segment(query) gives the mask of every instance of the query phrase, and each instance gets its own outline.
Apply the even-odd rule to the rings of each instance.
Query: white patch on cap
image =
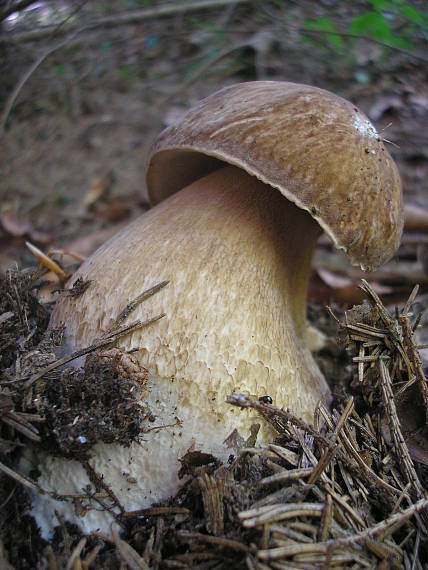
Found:
[[[357,113],[354,118],[354,126],[356,130],[364,136],[377,139],[380,138],[375,128],[372,124],[368,119],[363,117]]]

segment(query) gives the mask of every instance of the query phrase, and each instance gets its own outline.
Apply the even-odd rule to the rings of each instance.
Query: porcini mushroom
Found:
[[[150,375],[148,402],[159,426],[167,426],[143,435],[141,442],[126,449],[116,444],[97,444],[92,451],[91,463],[127,509],[136,509],[170,497],[178,488],[179,459],[189,450],[202,450],[225,460],[233,451],[223,442],[235,428],[246,438],[254,417],[224,404],[227,394],[238,392],[270,396],[277,405],[290,408],[294,413],[310,421],[317,400],[328,396],[328,388],[308,349],[305,312],[306,292],[313,250],[323,229],[352,262],[366,269],[375,268],[391,257],[399,243],[403,223],[400,176],[373,125],[354,105],[323,89],[290,83],[262,81],[235,85],[224,89],[200,102],[176,125],[165,130],[155,143],[147,174],[149,198],[157,205],[109,241],[85,262],[67,285],[70,289],[79,278],[92,283],[80,297],[62,296],[52,316],[52,327],[64,326],[68,344],[76,348],[88,345],[108,331],[124,306],[146,289],[165,279],[170,284],[137,308],[133,316],[144,319],[163,312],[166,316],[154,325],[120,339],[119,346],[134,353]],[[88,480],[79,464],[53,457],[43,459],[41,485],[61,493],[79,492]],[[107,529],[111,515],[94,510],[75,520],[84,530]],[[38,498],[33,511],[40,524],[47,523],[54,507],[47,498]],[[66,503],[57,503],[55,508],[70,518]],[[121,476],[123,472],[131,474],[133,483]]]

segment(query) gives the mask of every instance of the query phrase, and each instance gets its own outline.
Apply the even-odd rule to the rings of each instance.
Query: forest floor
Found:
[[[417,558],[421,543],[426,550],[427,540],[424,517],[407,522],[407,509],[416,509],[426,492],[426,464],[425,433],[406,416],[404,403],[400,413],[412,462],[416,462],[418,484],[403,467],[403,458],[393,447],[379,411],[385,405],[380,390],[371,410],[366,392],[352,382],[357,371],[348,358],[356,343],[339,348],[335,339],[337,326],[324,308],[329,303],[339,315],[368,296],[358,286],[360,278],[366,278],[388,307],[404,304],[417,283],[421,288],[413,309],[416,315],[428,306],[428,201],[428,62],[409,54],[409,49],[387,49],[381,42],[343,38],[340,50],[330,36],[303,34],[304,23],[332,17],[340,29],[362,9],[358,3],[319,2],[266,3],[265,9],[243,2],[208,11],[162,17],[82,32],[41,62],[21,88],[18,97],[4,119],[0,158],[0,272],[2,277],[1,333],[3,374],[15,373],[16,361],[36,348],[46,328],[51,305],[40,307],[30,295],[31,275],[14,268],[37,268],[39,262],[24,244],[29,241],[71,270],[113,234],[150,207],[145,186],[145,170],[152,142],[161,130],[177,121],[195,101],[229,84],[262,79],[305,83],[328,89],[352,101],[365,112],[385,139],[402,177],[407,218],[402,244],[392,261],[375,273],[366,275],[350,266],[323,236],[317,248],[309,291],[309,319],[327,335],[327,344],[317,358],[327,378],[334,385],[338,412],[318,411],[327,426],[326,433],[317,432],[265,404],[249,402],[279,432],[278,449],[257,452],[253,442],[247,442],[248,451],[235,460],[232,480],[214,463],[188,465],[190,480],[181,495],[161,510],[122,521],[123,536],[82,538],[79,532],[61,521],[52,546],[42,542],[32,521],[21,513],[27,500],[20,481],[3,473],[0,511],[7,513],[1,520],[0,562],[7,568],[119,568],[118,560],[132,568],[285,568],[292,555],[294,567],[326,567],[334,557],[336,566],[373,567],[422,568]],[[283,469],[312,469],[324,457],[326,475],[313,478],[313,496],[304,485],[272,486],[285,494],[280,501],[298,505],[309,495],[323,510],[324,526],[318,527],[320,511],[293,527],[278,523],[275,513],[269,511],[268,523],[275,526],[274,544],[293,539],[304,550],[272,562],[266,552],[271,548],[261,516],[272,502],[271,483],[259,483]],[[34,61],[63,39],[54,37],[31,42],[1,43],[4,84],[0,90],[4,110],[11,92]],[[0,393],[0,412],[18,414],[18,421],[34,435],[32,421],[2,387]],[[220,516],[206,506],[214,481],[223,480],[221,495],[231,508]],[[0,434],[0,452],[5,466],[31,434],[20,429],[11,450],[1,446],[10,424]],[[324,456],[331,452],[327,438],[340,439],[336,492],[328,493],[335,473]],[[422,315],[415,344],[428,342],[428,316]],[[354,449],[362,456],[371,449],[369,473],[359,466]],[[392,518],[396,512],[405,513],[398,534],[386,532],[398,522]],[[82,28],[94,14],[88,6],[79,13]],[[20,309],[27,315],[30,328],[18,318],[6,316]],[[364,513],[364,499],[375,489],[379,493]],[[423,370],[428,363],[427,348],[419,351]],[[377,524],[385,524],[381,530],[354,538]],[[343,526],[354,539],[347,542],[337,527]],[[345,470],[346,459],[358,465],[351,473]],[[326,539],[336,541],[332,552],[326,552]],[[401,498],[388,489],[388,484],[402,490]],[[373,313],[370,325],[384,328]],[[426,51],[426,41],[418,45],[415,53]],[[28,342],[21,341],[30,330],[36,331]],[[328,516],[331,500],[332,496],[337,509]],[[349,498],[340,503],[338,490]],[[318,550],[303,545],[322,543]],[[419,441],[408,435],[419,430]],[[306,433],[304,441],[297,433]]]

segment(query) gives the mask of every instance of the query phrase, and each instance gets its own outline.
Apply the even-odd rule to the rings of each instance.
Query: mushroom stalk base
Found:
[[[146,319],[164,312],[166,316],[157,323],[121,339],[118,345],[125,350],[138,349],[139,363],[150,371],[148,403],[157,420],[152,426],[158,428],[142,435],[141,441],[126,449],[118,445],[98,443],[93,449],[90,463],[112,489],[126,510],[138,509],[168,498],[178,490],[179,459],[189,450],[212,453],[224,461],[237,452],[236,443],[224,441],[235,428],[244,439],[257,419],[247,410],[242,411],[225,404],[227,394],[236,393],[271,396],[276,405],[290,408],[297,415],[310,421],[318,399],[327,397],[328,388],[305,343],[305,298],[312,254],[320,229],[310,216],[285,199],[280,193],[239,169],[229,166],[200,179],[148,212],[104,245],[85,262],[70,282],[69,287],[79,278],[92,281],[81,297],[64,296],[57,305],[52,320],[52,327],[64,325],[67,342],[74,348],[88,345],[112,327],[120,311],[143,291],[164,280],[170,281],[167,286],[136,309],[129,320]],[[68,460],[50,457],[42,461],[41,485],[61,493],[79,492],[89,482],[81,466]],[[99,529],[107,531],[111,520],[110,514],[92,510],[82,518],[74,517],[71,506],[41,497],[35,501],[33,511],[41,525],[46,524],[55,508],[86,531]],[[261,438],[272,437],[264,427]]]

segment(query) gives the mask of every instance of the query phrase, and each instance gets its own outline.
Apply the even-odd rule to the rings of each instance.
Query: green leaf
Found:
[[[372,11],[366,12],[354,18],[349,27],[349,31],[352,33],[359,34],[372,37],[372,38],[384,43],[399,47],[411,49],[414,46],[406,39],[395,35],[389,25],[388,21],[384,18],[382,14]]]
[[[410,50],[415,48],[416,46],[408,40],[402,37],[393,36],[389,42],[392,45],[402,48],[408,49]]]
[[[363,34],[370,33],[379,38],[380,39],[392,34],[390,27],[383,15],[374,11],[368,11],[354,18],[351,22],[348,30],[353,33]]]
[[[62,64],[56,64],[58,65],[54,65],[53,70],[56,75],[61,76],[65,74],[65,66]]]
[[[425,24],[424,18],[418,10],[408,4],[404,4],[401,8],[401,12],[404,17],[409,21],[416,24],[423,25]]]
[[[128,82],[133,80],[135,78],[134,74],[127,68],[125,67],[122,67],[118,68],[118,74],[121,79]]]
[[[377,10],[390,10],[393,8],[393,4],[388,0],[370,0],[370,4]]]
[[[343,41],[340,35],[336,34],[337,30],[334,24],[330,19],[321,17],[315,20],[305,22],[304,27],[308,30],[320,31],[325,32],[333,32],[326,35],[328,40],[337,51],[341,50],[343,46]]]

